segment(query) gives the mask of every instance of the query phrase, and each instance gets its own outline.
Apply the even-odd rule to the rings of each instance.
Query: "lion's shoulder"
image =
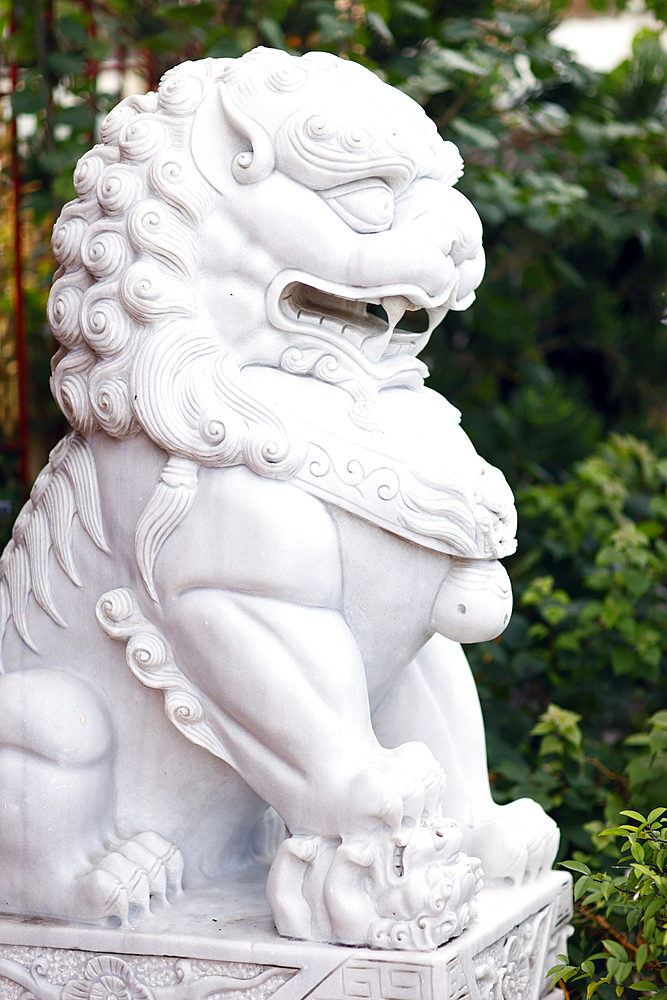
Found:
[[[265,479],[241,465],[226,469],[199,469],[197,496],[190,512],[173,531],[162,548],[155,564],[155,585],[162,605],[186,590],[205,587],[248,592],[307,605],[338,608],[341,603],[342,579],[341,560],[337,529],[326,504],[288,482]]]

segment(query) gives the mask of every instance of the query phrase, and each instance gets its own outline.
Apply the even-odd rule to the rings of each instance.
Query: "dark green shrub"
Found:
[[[518,492],[522,546],[510,566],[518,605],[507,632],[497,641],[470,647],[469,654],[477,677],[486,716],[490,758],[497,796],[504,799],[530,794],[551,810],[563,829],[563,852],[591,849],[589,822],[617,824],[619,810],[629,807],[648,811],[667,802],[665,774],[641,775],[646,761],[633,745],[632,771],[627,775],[630,748],[625,739],[644,727],[647,718],[664,706],[667,650],[667,461],[638,438],[614,435],[561,482],[529,486]],[[654,734],[633,738],[634,742],[660,738]]]
[[[599,990],[602,996],[622,996],[627,988],[659,1000],[667,999],[667,857],[667,807],[655,808],[646,818],[634,810],[625,810],[622,815],[635,822],[602,831],[597,840],[608,838],[613,842],[607,852],[618,854],[614,868],[619,874],[595,871],[581,861],[564,862],[565,866],[578,875],[574,891],[578,921],[578,937],[586,948],[577,965],[570,964],[566,956],[559,956],[564,963],[550,970],[554,982],[579,986],[586,984],[586,1000]],[[667,712],[663,712],[660,728],[663,746],[667,745]]]

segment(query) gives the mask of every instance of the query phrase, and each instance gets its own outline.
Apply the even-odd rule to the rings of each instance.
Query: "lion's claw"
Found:
[[[168,897],[182,892],[181,879],[183,868],[183,858],[179,849],[158,834],[148,831],[121,843],[117,849],[106,855],[82,881],[80,891],[84,908],[96,919],[104,918],[119,921],[122,927],[130,926],[130,918],[143,917],[150,913],[152,899],[160,905],[168,905]]]
[[[487,879],[500,879],[516,884],[534,880],[552,867],[558,849],[559,831],[556,824],[533,799],[524,798],[502,806],[496,806],[489,816],[476,822],[472,831],[468,849],[481,859]]]
[[[164,867],[166,878],[166,893],[167,897],[179,895],[182,891],[182,879],[184,864],[183,855],[178,847],[154,831],[145,831],[135,836],[129,843],[141,845],[155,856]]]

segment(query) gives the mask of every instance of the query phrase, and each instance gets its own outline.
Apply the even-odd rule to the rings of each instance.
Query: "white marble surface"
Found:
[[[431,950],[461,933],[474,919],[482,875],[520,885],[546,876],[557,848],[556,825],[529,799],[499,808],[490,798],[481,709],[460,642],[492,639],[508,624],[513,595],[501,559],[516,548],[514,499],[503,475],[476,454],[454,407],[422,384],[428,370],[416,356],[448,309],[466,309],[485,268],[479,217],[455,185],[463,167],[456,147],[442,140],[419,106],[358,65],[320,52],[299,58],[261,48],[237,60],[204,60],[174,68],[155,93],[122,101],[101,126],[102,143],[82,158],[73,177],[79,198],[65,207],[52,236],[57,270],[47,314],[58,342],[51,389],[75,430],[57,446],[35,484],[0,564],[0,806],[0,912],[129,926],[171,900],[224,892],[254,857],[273,858],[266,891],[277,930],[288,937],[388,949]],[[285,823],[271,839],[262,832],[267,802]]]
[[[430,953],[373,950],[295,941],[277,937],[263,894],[261,877],[247,878],[237,884],[224,902],[204,892],[145,920],[133,930],[85,928],[74,937],[70,927],[45,922],[0,919],[0,995],[5,1000],[15,1000],[8,985],[17,971],[7,960],[27,968],[37,959],[49,961],[49,979],[65,983],[76,975],[79,980],[92,954],[124,958],[142,981],[151,985],[173,983],[174,1000],[184,1000],[218,994],[220,975],[269,982],[261,996],[276,994],[281,1000],[300,1000],[308,995],[320,1000],[341,1000],[353,996],[379,1000],[500,1000],[508,995],[534,1000],[550,994],[546,972],[566,946],[571,905],[571,880],[568,874],[552,872],[539,881],[513,890],[501,887],[481,891],[479,914],[471,926],[454,941]],[[197,976],[199,993],[188,987],[178,993],[174,959],[189,959],[183,978],[186,984]],[[240,1000],[247,988],[241,981],[234,991],[228,982],[227,989]],[[50,999],[35,990],[36,1000]],[[161,1000],[158,988],[152,1000]],[[148,966],[137,956],[146,956]]]

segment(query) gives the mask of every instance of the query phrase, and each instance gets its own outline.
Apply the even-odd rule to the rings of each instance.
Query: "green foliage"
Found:
[[[630,436],[613,435],[559,483],[543,483],[524,487],[517,495],[524,545],[509,567],[518,604],[508,629],[499,640],[468,648],[483,700],[496,794],[502,801],[528,794],[540,801],[557,819],[562,829],[562,857],[576,850],[591,851],[592,840],[603,825],[616,824],[622,808],[650,810],[667,802],[667,755],[664,751],[664,681],[667,657],[667,461],[644,442]],[[651,729],[637,735],[652,715]]]
[[[647,817],[633,810],[624,810],[621,814],[634,822],[602,831],[598,840],[609,839],[613,843],[606,850],[618,854],[617,840],[622,842],[614,868],[619,874],[597,871],[580,861],[564,862],[565,867],[578,875],[574,892],[581,927],[589,931],[585,939],[587,954],[575,965],[569,963],[567,956],[558,956],[564,963],[549,970],[553,982],[586,984],[586,1000],[599,991],[602,996],[622,996],[627,989],[662,1000],[667,998],[667,852],[667,808],[654,808]],[[662,712],[663,722],[667,722],[667,713]]]
[[[667,526],[667,462],[634,437],[613,435],[594,455],[576,466],[574,476],[562,484],[542,484],[524,489],[521,498],[526,538],[529,543],[521,557],[524,566],[532,561],[548,567],[553,573],[533,579],[520,595],[521,607],[532,610],[530,640],[533,654],[541,658],[557,693],[575,692],[579,709],[595,715],[594,721],[603,723],[598,703],[600,678],[611,670],[617,695],[623,701],[632,697],[637,679],[642,679],[644,702],[659,681],[667,650],[667,608],[664,577],[667,544],[664,537]],[[565,589],[555,587],[553,572],[566,584]]]
[[[435,365],[434,385],[461,405],[480,452],[494,457],[514,481],[557,473],[588,454],[606,430],[645,432],[662,429],[667,367],[667,338],[660,324],[667,259],[664,156],[665,128],[660,84],[667,62],[653,33],[637,37],[632,58],[606,77],[585,70],[547,41],[545,17],[498,13],[492,22],[446,21],[437,41],[419,50],[416,73],[407,80],[406,90],[424,101],[445,135],[459,143],[467,165],[461,187],[482,214],[490,265],[474,306],[466,313],[449,315],[432,349],[434,361],[446,354],[446,363]],[[450,58],[465,53],[466,67]]]

